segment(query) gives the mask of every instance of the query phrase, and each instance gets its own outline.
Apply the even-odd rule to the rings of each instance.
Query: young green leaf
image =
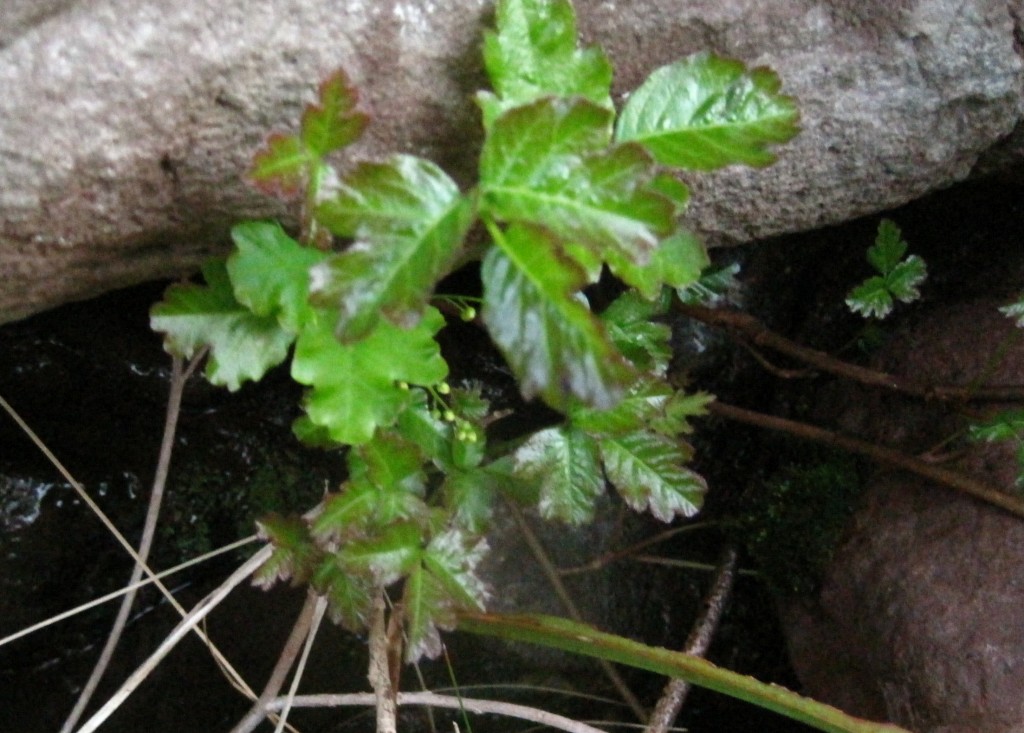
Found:
[[[477,97],[484,112],[485,128],[502,112],[512,107],[529,103],[543,96],[581,96],[611,111],[612,107],[610,92],[613,67],[599,48],[578,49],[575,12],[569,0],[499,0],[495,8],[497,30],[486,32],[484,42],[484,63],[497,96],[483,91]]]
[[[422,657],[435,658],[442,652],[439,630],[453,630],[456,625],[456,612],[461,611],[482,610],[490,594],[488,590],[477,574],[477,569],[488,548],[486,543],[459,529],[450,529],[432,539],[423,554],[423,562],[411,572],[406,582],[403,603],[405,610],[408,641],[406,648],[406,660],[413,663]]]
[[[236,251],[228,258],[227,268],[236,299],[258,316],[274,316],[285,330],[296,333],[314,316],[309,301],[310,269],[324,259],[325,254],[319,250],[301,245],[286,234],[278,224],[267,222],[247,222],[235,226],[232,230]]]
[[[1018,474],[1015,482],[1018,488],[1024,487],[1024,410],[1005,410],[998,413],[986,422],[970,426],[969,433],[971,438],[977,441],[995,442],[1000,441],[1010,442],[1016,445],[1016,456],[1019,468]]]
[[[255,155],[247,178],[267,194],[290,198],[297,196],[321,173],[323,156],[353,142],[362,134],[368,120],[365,114],[355,110],[357,95],[344,72],[339,70],[324,81],[319,88],[318,102],[306,107],[298,134],[274,134],[268,138],[266,146]]]
[[[276,582],[290,580],[292,585],[298,585],[308,581],[316,564],[320,558],[320,553],[314,544],[307,524],[301,517],[285,517],[273,512],[258,521],[257,525],[261,539],[270,541],[274,546],[271,556],[256,572],[253,577],[253,584],[265,590],[273,586]]]
[[[393,523],[410,521],[424,527],[429,521],[429,509],[419,494],[394,487],[383,488],[364,481],[350,481],[344,484],[340,492],[331,495],[324,501],[312,523],[312,535],[320,542],[343,543],[366,538],[375,535],[379,529]]]
[[[367,627],[374,599],[380,590],[369,573],[358,574],[344,564],[338,562],[337,555],[329,555],[319,566],[311,581],[312,588],[328,599],[328,613],[333,622],[342,626],[353,633],[364,633]]]
[[[484,468],[473,468],[466,470],[456,469],[447,473],[441,490],[447,507],[452,516],[455,525],[474,533],[482,532],[490,520],[493,509],[493,504],[498,488],[498,476]]]
[[[689,517],[698,511],[708,487],[703,478],[684,466],[690,457],[680,441],[653,432],[639,431],[623,435],[603,438],[599,442],[601,455],[609,479],[629,506],[637,511],[649,510],[659,520],[669,522],[677,515]]]
[[[1024,328],[1024,295],[1023,293],[1018,301],[1009,305],[999,308],[1000,312],[1012,319],[1016,319],[1016,326],[1019,328]]]
[[[336,235],[354,237],[356,242],[343,253],[334,256],[314,269],[312,291],[317,304],[341,304],[337,337],[348,343],[362,338],[384,317],[399,326],[410,327],[416,324],[435,284],[448,273],[461,252],[463,240],[474,218],[474,202],[460,194],[457,185],[436,165],[418,157],[398,155],[383,163],[363,163],[345,178],[336,197],[321,204],[317,218]]]
[[[420,451],[416,445],[391,432],[383,433],[379,432],[368,442],[353,448],[349,455],[349,474],[351,479],[364,479],[383,490],[394,490],[403,491],[423,496],[425,492],[426,477],[423,470],[423,458]]]
[[[880,273],[885,275],[894,269],[907,252],[908,245],[902,238],[901,230],[892,220],[884,218],[880,220],[874,245],[868,249],[867,258],[871,265]]]
[[[264,147],[254,155],[252,166],[247,174],[248,179],[259,189],[269,195],[290,199],[299,195],[306,185],[310,171],[317,161],[315,157],[296,135],[276,133],[269,136]]]
[[[696,282],[676,289],[677,295],[682,303],[689,305],[700,305],[713,307],[728,299],[731,293],[738,291],[740,286],[737,277],[740,270],[740,264],[732,264],[706,270]]]
[[[665,285],[675,288],[685,288],[698,281],[703,270],[710,264],[705,247],[699,238],[682,228],[660,242],[648,261],[642,264],[610,254],[608,259],[610,268],[621,280],[637,289],[645,298],[652,300],[658,296]]]
[[[306,148],[319,158],[356,141],[364,130],[368,121],[368,116],[357,110],[358,94],[345,72],[339,69],[322,82],[318,91],[318,104],[308,105],[301,120],[300,137]]]
[[[414,384],[436,384],[447,376],[447,366],[433,337],[444,324],[444,319],[436,309],[428,308],[425,315],[414,329],[401,329],[383,321],[364,339],[354,344],[340,344],[334,336],[335,321],[325,312],[302,332],[297,341],[291,370],[294,380],[314,388],[306,395],[305,404],[308,417],[315,424],[324,426],[332,439],[342,444],[362,444],[369,441],[377,427],[392,425],[409,397],[409,390],[400,388],[399,382]]]
[[[600,466],[597,442],[586,433],[573,427],[564,426],[544,429],[532,435],[513,455],[515,471],[522,478],[539,484],[539,512],[546,519],[557,519],[576,526],[593,519],[595,500],[605,492],[604,477]]]
[[[574,426],[596,437],[605,437],[623,435],[646,429],[653,420],[667,418],[666,408],[670,400],[676,393],[672,386],[663,380],[645,376],[635,382],[626,397],[611,409],[597,410],[580,407],[571,412],[571,422]]]
[[[779,94],[780,82],[776,74],[765,68],[747,69],[741,62],[701,53],[654,71],[640,87],[631,94],[618,120],[616,131],[616,140],[640,142],[662,165],[694,170],[709,170],[733,164],[764,166],[775,161],[768,145],[786,142],[797,133],[798,110],[792,98]]]
[[[207,284],[203,286],[193,284],[173,285],[167,290],[163,301],[152,306],[150,322],[152,329],[164,333],[165,347],[170,353],[189,358],[206,346],[211,349],[205,373],[210,382],[236,391],[245,380],[258,381],[267,371],[285,360],[294,335],[282,329],[275,317],[256,315],[236,300],[224,261],[218,260],[203,266],[203,274]]]
[[[670,343],[671,329],[667,324],[653,322],[652,318],[665,314],[666,306],[663,302],[647,300],[637,292],[629,290],[625,292],[601,313],[601,319],[606,325],[610,337],[618,350],[640,371],[658,375],[664,374],[672,354]]]
[[[908,304],[921,296],[918,287],[927,277],[925,262],[914,254],[904,259],[908,246],[902,238],[900,229],[891,220],[881,219],[874,245],[868,249],[867,258],[880,275],[870,277],[850,292],[845,302],[852,311],[867,317],[885,318],[892,310],[895,299]]]
[[[481,208],[497,219],[509,222],[527,222],[544,226],[564,241],[584,245],[599,255],[612,252],[618,259],[641,264],[647,261],[661,237],[670,233],[674,225],[675,203],[648,185],[654,170],[649,156],[637,145],[620,145],[607,149],[612,113],[583,99],[544,98],[528,105],[507,111],[495,121],[481,152]]]
[[[350,572],[358,575],[369,574],[376,586],[385,587],[392,584],[411,571],[422,555],[422,533],[419,525],[407,522],[393,522],[383,526],[372,536],[347,543],[336,553],[336,562]]]
[[[524,398],[529,399],[538,394],[551,406],[565,410],[574,398],[597,407],[609,407],[615,404],[633,377],[633,371],[612,344],[600,322],[575,296],[585,277],[573,264],[558,258],[555,244],[547,233],[534,227],[516,225],[498,236],[496,245],[483,257],[482,274],[484,288],[483,319],[493,339],[518,377]]]

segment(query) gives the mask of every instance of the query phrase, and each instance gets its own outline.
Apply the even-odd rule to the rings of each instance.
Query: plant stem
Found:
[[[800,345],[772,331],[758,319],[746,313],[688,305],[676,302],[674,307],[677,312],[712,326],[738,335],[758,345],[767,347],[826,372],[864,384],[906,394],[927,400],[954,401],[988,401],[1003,402],[1024,400],[1024,385],[965,386],[951,385],[931,385],[842,361],[823,352]]]
[[[479,714],[495,714],[530,721],[545,727],[573,733],[605,733],[601,729],[560,715],[536,708],[502,701],[487,700],[441,695],[431,692],[397,693],[397,705],[416,705],[454,709],[460,709]],[[292,707],[329,707],[374,705],[376,701],[373,693],[350,693],[295,696]],[[283,708],[286,700],[279,699],[272,702],[268,708],[275,710]]]
[[[188,633],[194,629],[234,588],[244,581],[270,558],[273,548],[269,545],[265,545],[244,563],[217,588],[201,600],[179,623],[164,640],[158,648],[133,673],[100,709],[79,729],[77,733],[94,733],[120,706],[127,698]]]
[[[128,584],[133,589],[125,594],[106,642],[88,680],[84,686],[72,710],[61,729],[61,733],[70,733],[78,723],[109,664],[122,634],[137,594],[137,586],[142,576],[152,546],[169,469],[185,380],[181,357],[175,356],[172,360],[172,371],[163,432],[156,469],[136,560]]]
[[[374,602],[372,619],[369,630],[369,649],[370,655],[368,677],[376,699],[376,733],[397,733],[397,710],[396,691],[392,685],[389,661],[386,616],[386,606],[383,591],[379,591]]]
[[[735,547],[730,545],[723,550],[712,585],[705,598],[703,610],[696,620],[684,647],[683,653],[697,657],[702,657],[706,655],[719,624],[733,587],[737,572],[738,553]],[[651,716],[645,733],[666,733],[673,725],[688,695],[691,683],[676,677],[667,684]]]
[[[862,455],[878,462],[913,473],[1001,508],[1020,517],[1024,517],[1024,501],[965,475],[930,464],[890,448],[881,446],[811,425],[748,410],[714,400],[706,406],[709,412],[729,419],[764,428],[779,431]]]
[[[763,683],[753,678],[720,668],[704,659],[665,649],[652,647],[621,637],[601,632],[591,627],[565,619],[536,615],[507,615],[463,612],[459,614],[459,630],[538,644],[620,663],[672,677],[678,677],[700,686],[749,702],[812,726],[828,733],[910,733],[898,726],[855,718],[831,706],[802,696],[778,685]]]
[[[263,690],[245,717],[232,729],[231,733],[251,733],[267,715],[266,704],[277,696],[309,633],[317,604],[317,596],[311,588],[307,593],[304,604]]]

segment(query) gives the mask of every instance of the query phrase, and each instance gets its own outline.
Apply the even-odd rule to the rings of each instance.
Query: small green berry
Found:
[[[443,412],[443,417],[445,421],[450,422],[454,422],[456,417],[455,413],[452,410],[448,409]]]
[[[468,322],[473,320],[477,317],[477,312],[475,308],[471,306],[467,306],[462,310],[460,314],[460,318],[464,321]]]
[[[446,395],[450,394],[451,390],[450,385],[446,382],[441,382],[436,388],[438,393],[442,395]]]

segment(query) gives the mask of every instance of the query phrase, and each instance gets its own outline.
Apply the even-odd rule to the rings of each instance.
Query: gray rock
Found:
[[[1021,623],[1024,585],[1020,570],[1024,549],[1024,521],[1004,511],[907,474],[882,470],[872,483],[848,535],[837,550],[817,599],[783,602],[783,617],[793,663],[808,693],[866,718],[891,720],[921,733],[1018,733],[1024,729],[1024,627]],[[1024,352],[1013,334],[1013,324],[996,310],[1007,299],[987,296],[941,305],[899,330],[879,364],[887,370],[935,384],[969,384],[981,373],[989,384],[1024,384]],[[963,415],[942,407],[854,389],[835,402],[826,399],[846,430],[915,454],[936,446],[958,460],[949,467],[1011,492],[1018,467],[1013,446],[939,442],[963,429]],[[1019,283],[1024,275],[1024,262],[1019,259],[1005,279]]]
[[[224,251],[229,223],[244,217],[278,216],[286,212],[241,183],[248,160],[270,130],[292,127],[320,77],[342,65],[358,85],[375,123],[352,155],[372,157],[399,150],[431,157],[467,183],[479,136],[471,93],[485,83],[479,58],[480,30],[492,12],[486,0],[349,0],[331,3],[308,0],[52,0],[37,4],[18,0],[0,10],[0,232],[0,322],[124,285],[190,271],[209,254]],[[619,98],[658,66],[704,48],[776,69],[802,108],[804,132],[783,150],[779,165],[760,171],[732,169],[694,180],[693,224],[714,244],[731,244],[814,227],[897,205],[972,174],[1021,164],[1020,136],[997,146],[1021,124],[1023,77],[1019,37],[1024,0],[906,0],[902,2],[710,2],[577,0],[581,29],[588,41],[603,43],[616,65]]]

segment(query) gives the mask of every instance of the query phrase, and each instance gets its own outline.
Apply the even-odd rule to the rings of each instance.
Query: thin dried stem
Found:
[[[153,583],[154,579],[145,579],[117,590],[20,630],[0,640],[0,647],[42,629],[55,624],[115,599],[119,598],[132,591]],[[233,551],[258,540],[258,535],[252,535],[225,546],[196,557],[156,574],[154,578],[161,580],[165,578],[219,556]]]
[[[302,652],[286,698],[286,705],[282,708],[274,733],[282,733],[287,723],[287,719],[292,706],[292,702],[297,694],[299,684],[303,676],[314,641],[321,624],[327,608],[327,599],[322,596],[317,596],[310,628],[305,640]]]
[[[317,595],[309,589],[304,604],[262,692],[248,713],[232,729],[231,733],[251,733],[267,715],[266,704],[277,696],[303,646],[304,640],[308,637],[317,604]]]
[[[79,729],[77,733],[92,733],[108,719],[182,639],[191,631],[236,587],[243,582],[270,558],[273,549],[270,545],[266,545],[253,555],[218,587],[198,603],[179,623],[151,655],[123,684],[100,709]]]
[[[546,551],[526,521],[520,509],[515,504],[508,502],[511,513],[521,534],[569,616],[574,620],[581,623],[586,622],[583,618],[563,583],[558,571],[551,561]],[[603,671],[624,701],[640,721],[647,720],[647,712],[638,699],[612,664],[606,660],[598,660]]]
[[[158,460],[136,561],[127,585],[134,589],[125,594],[106,642],[97,661],[72,710],[65,721],[60,733],[71,733],[87,706],[107,669],[122,635],[137,594],[135,587],[143,575],[153,542],[172,455],[185,379],[181,357],[173,356],[172,369],[163,434],[160,446]]]
[[[715,577],[705,598],[703,611],[698,617],[684,646],[683,652],[692,656],[705,657],[722,617],[736,578],[738,553],[734,546],[728,546],[723,550]],[[672,727],[685,701],[691,686],[687,681],[677,678],[669,681],[651,716],[646,733],[667,733]]]
[[[495,714],[530,721],[543,726],[572,733],[605,733],[599,729],[585,723],[540,709],[506,702],[440,695],[432,692],[397,693],[397,705],[418,705],[464,710],[478,714]],[[292,700],[292,707],[318,707],[369,706],[377,703],[374,693],[352,693],[297,696]],[[287,701],[280,699],[273,701],[269,707],[272,711],[281,709]]]
[[[84,504],[94,513],[104,526],[132,558],[167,600],[171,607],[184,618],[186,611],[171,592],[146,563],[141,562],[138,553],[102,510],[56,456],[6,400],[0,395],[0,406],[36,446],[73,489]],[[256,700],[256,695],[243,678],[200,628],[192,629],[206,645],[232,685],[250,700]]]

